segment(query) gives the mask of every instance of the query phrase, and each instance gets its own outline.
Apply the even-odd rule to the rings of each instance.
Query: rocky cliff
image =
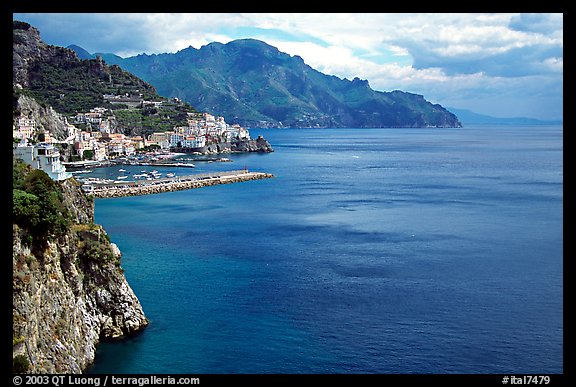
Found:
[[[152,86],[117,66],[107,66],[101,59],[81,60],[72,50],[61,47],[49,45],[43,42],[37,29],[24,22],[13,21],[13,87],[15,91],[23,90],[42,104],[51,106],[60,113],[73,115],[78,112],[84,112],[95,107],[111,107],[104,98],[103,94],[136,95],[148,100],[158,98],[156,91]]]
[[[68,135],[68,127],[67,122],[63,116],[55,111],[51,106],[42,106],[32,97],[22,94],[15,94],[14,109],[13,113],[14,123],[15,124],[18,118],[23,117],[33,120],[37,123],[39,129],[42,129],[49,133],[58,140],[64,140]]]
[[[94,224],[93,201],[84,194],[73,178],[58,184],[62,195],[61,202],[71,222],[65,232],[38,243],[25,226],[13,223],[13,348],[14,370],[18,372],[43,373],[80,373],[94,361],[96,346],[103,339],[114,339],[135,333],[149,324],[140,303],[124,276],[120,263],[120,253],[101,226]]]
[[[31,78],[30,69],[37,61],[50,61],[61,55],[66,55],[69,60],[74,60],[76,57],[75,53],[69,50],[65,51],[57,47],[48,45],[41,40],[39,31],[35,28],[26,23],[14,21],[13,42],[13,82],[23,87],[29,87]]]
[[[236,142],[232,144],[232,151],[237,152],[259,152],[266,153],[273,152],[274,150],[271,145],[266,139],[261,136],[257,136],[259,137],[255,140],[251,139],[252,140],[244,140]]]

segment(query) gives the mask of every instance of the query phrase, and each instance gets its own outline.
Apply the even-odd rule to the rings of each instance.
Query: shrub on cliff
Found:
[[[30,169],[23,166],[21,161],[14,161],[13,166],[13,222],[30,233],[34,240],[38,242],[45,242],[49,236],[60,236],[68,230],[70,222],[70,217],[68,211],[63,202],[62,192],[58,184],[54,181],[42,170]]]
[[[103,238],[105,240],[98,240],[86,239],[81,242],[79,250],[79,257],[83,260],[87,261],[91,260],[97,262],[119,262],[117,258],[114,254],[110,246],[110,244],[107,240]]]
[[[23,355],[18,355],[13,358],[13,373],[17,373],[18,374],[27,372],[29,368],[29,363],[27,358]]]

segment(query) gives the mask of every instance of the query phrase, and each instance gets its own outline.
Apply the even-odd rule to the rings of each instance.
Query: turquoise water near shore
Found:
[[[139,335],[114,343],[101,343],[91,373],[513,373],[563,373],[563,130],[561,126],[474,126],[460,129],[250,129],[253,136],[261,134],[276,148],[273,154],[227,154],[233,163],[197,163],[194,170],[178,170],[179,175],[242,168],[273,173],[276,178],[153,195],[95,200],[95,217],[123,252],[122,267],[152,324]],[[96,177],[117,175],[117,167],[95,170]]]

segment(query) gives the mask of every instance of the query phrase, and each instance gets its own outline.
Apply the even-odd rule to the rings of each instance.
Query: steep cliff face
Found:
[[[48,132],[55,138],[59,140],[64,140],[68,134],[68,130],[67,123],[62,115],[58,113],[50,106],[41,106],[34,98],[21,94],[20,94],[15,102],[14,117],[14,125],[19,117],[23,117],[34,120],[38,125],[40,129],[43,129]]]
[[[34,373],[79,373],[94,361],[96,346],[100,340],[117,338],[135,333],[149,324],[140,303],[127,281],[120,266],[120,251],[109,239],[102,227],[93,223],[93,202],[82,192],[74,179],[69,179],[60,184],[63,195],[63,202],[72,221],[68,230],[58,237],[51,237],[40,247],[32,241],[27,230],[13,223],[13,357],[18,360],[18,370]]]
[[[28,87],[30,83],[29,69],[36,61],[43,60],[50,60],[56,55],[58,55],[59,49],[48,45],[41,40],[39,31],[35,28],[25,23],[15,21],[13,28],[13,82],[23,87]],[[75,57],[75,54],[71,52],[66,52],[71,59]]]
[[[109,66],[100,59],[80,60],[73,50],[62,47],[49,45],[43,42],[37,29],[24,22],[13,21],[13,90],[25,90],[39,102],[43,104],[52,106],[58,112],[72,115],[98,106],[103,107],[110,107],[109,103],[103,98],[103,94],[130,94],[141,95],[143,99],[152,99],[158,97],[156,90],[152,86],[117,66]]]

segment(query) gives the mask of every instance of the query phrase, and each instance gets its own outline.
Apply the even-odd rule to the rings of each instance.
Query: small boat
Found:
[[[170,178],[175,177],[175,173],[168,173],[167,172],[166,177],[168,177]]]
[[[190,163],[172,163],[171,166],[178,167],[189,167],[194,168],[195,166],[194,164]]]
[[[126,172],[126,170],[124,169],[119,169],[119,172]]]
[[[128,176],[119,176],[118,175],[117,180],[120,180],[128,178]]]

